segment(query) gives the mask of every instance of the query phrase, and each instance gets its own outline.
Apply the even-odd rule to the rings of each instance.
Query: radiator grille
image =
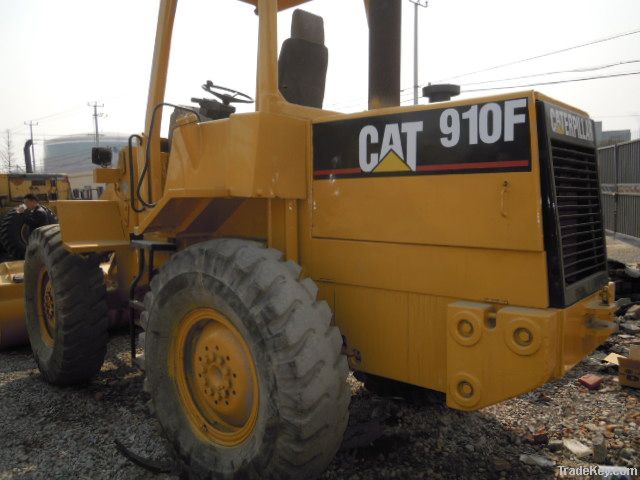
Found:
[[[551,139],[551,157],[554,177],[561,250],[562,267],[565,286],[571,285],[595,273],[606,269],[606,251],[601,214],[600,195],[597,171],[596,152],[595,148],[579,146]]]

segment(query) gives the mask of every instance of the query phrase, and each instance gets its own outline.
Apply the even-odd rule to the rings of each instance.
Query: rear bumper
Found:
[[[561,377],[605,340],[617,327],[614,316],[615,309],[613,286],[611,284],[604,289],[565,309],[538,309],[506,306],[496,310],[494,305],[459,301],[448,305],[447,319],[447,405],[453,408],[463,410],[475,410],[530,391],[550,381]],[[608,300],[603,302],[603,293]]]

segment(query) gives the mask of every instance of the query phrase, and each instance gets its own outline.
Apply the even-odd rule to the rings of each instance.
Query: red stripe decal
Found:
[[[515,167],[525,167],[529,165],[529,160],[516,160],[512,161],[499,161],[487,162],[465,163],[445,164],[423,165],[417,167],[417,171],[430,171],[453,170],[476,169],[504,168]]]
[[[444,164],[422,165],[417,167],[417,171],[439,171],[454,170],[477,169],[505,168],[516,167],[525,167],[529,166],[529,160],[515,160],[511,161],[500,161],[486,162],[464,163]],[[337,175],[357,174],[364,173],[360,168],[345,168],[341,169],[318,170],[314,171],[314,176]]]
[[[356,168],[331,169],[327,170],[318,170],[314,171],[314,176],[325,175],[330,175],[334,174],[337,175],[352,174],[363,173],[361,169],[356,167]]]

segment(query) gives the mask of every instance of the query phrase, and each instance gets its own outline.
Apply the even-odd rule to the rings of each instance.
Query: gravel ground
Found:
[[[590,456],[580,460],[557,440],[576,439],[589,448],[595,436],[602,435],[607,448],[605,464],[640,468],[640,390],[619,387],[616,368],[604,365],[600,360],[611,351],[626,355],[629,345],[640,343],[639,337],[623,333],[614,336],[562,379],[527,394],[477,412],[465,413],[447,409],[440,395],[413,396],[410,401],[395,397],[382,397],[369,392],[353,376],[349,379],[353,392],[349,432],[350,444],[360,447],[341,450],[322,478],[359,480],[395,478],[404,479],[496,479],[559,478],[559,466],[592,465]],[[62,388],[50,386],[42,380],[28,347],[0,352],[0,479],[60,478],[105,479],[178,479],[174,474],[155,474],[135,465],[117,450],[113,441],[117,439],[143,457],[167,460],[171,458],[169,448],[162,438],[157,421],[148,414],[142,386],[143,375],[128,365],[128,338],[125,333],[115,333],[111,339],[106,362],[97,378],[88,386],[81,388]],[[628,263],[640,261],[640,250],[612,241],[608,254]],[[586,372],[603,376],[603,384],[598,391],[589,391],[576,380]],[[538,462],[553,462],[555,466],[537,466],[524,463],[520,456],[529,454]],[[640,326],[640,320],[627,322]]]
[[[607,236],[607,253],[610,258],[629,264],[638,264],[640,261],[640,247],[632,245],[616,239],[610,236]]]
[[[142,391],[143,374],[129,367],[128,336],[123,333],[114,336],[110,341],[107,358],[100,373],[88,387],[54,387],[43,381],[28,347],[0,352],[0,479],[55,478],[112,479],[178,478],[165,475],[157,476],[134,465],[117,451],[113,440],[118,439],[126,445],[135,445],[135,451],[150,457],[165,457],[167,452],[158,424],[147,412],[145,395]]]

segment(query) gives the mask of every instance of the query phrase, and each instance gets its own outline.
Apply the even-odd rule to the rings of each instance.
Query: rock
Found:
[[[560,439],[554,439],[549,441],[548,446],[549,450],[552,451],[557,451],[563,448],[563,441]]]
[[[500,458],[495,458],[494,457],[493,462],[494,467],[497,471],[502,472],[510,470],[511,466],[510,462],[504,459]]]
[[[585,424],[584,427],[585,428],[590,431],[595,433],[599,433],[604,429],[600,426],[596,426],[596,425],[592,423],[587,423],[589,424]]]
[[[629,322],[625,322],[620,324],[620,329],[630,334],[637,335],[640,331],[640,326],[634,323]]]
[[[548,435],[545,429],[541,429],[532,434],[532,440],[534,444],[547,444],[549,440]]]
[[[601,464],[605,462],[607,457],[607,450],[606,441],[602,435],[595,435],[592,442],[593,454],[593,462],[596,463]]]
[[[448,415],[449,412],[447,412],[439,418],[439,422],[443,424],[444,426],[448,426],[451,425],[452,421],[450,417]]]
[[[344,438],[340,448],[345,451],[367,447],[380,438],[385,434],[384,426],[379,419],[374,419],[366,422],[351,424],[344,434]]]
[[[614,449],[621,449],[624,447],[624,443],[622,441],[615,439],[614,439],[609,442],[609,448]]]
[[[625,318],[633,319],[637,319],[640,318],[640,305],[635,304],[628,308],[625,314]]]
[[[591,449],[579,441],[575,439],[563,439],[563,444],[565,448],[566,448],[578,458],[584,458],[592,454],[592,450]]]
[[[536,400],[540,402],[550,402],[551,400],[551,399],[547,394],[543,392],[539,392],[537,397]]]
[[[528,465],[541,467],[546,468],[552,468],[555,466],[555,462],[545,457],[539,455],[529,454],[521,454],[519,457],[520,461]]]
[[[465,449],[469,452],[473,453],[475,451],[475,447],[471,444],[467,444],[466,446],[465,444]]]
[[[589,390],[595,390],[599,389],[603,379],[602,377],[594,374],[590,374],[583,375],[583,376],[579,378],[579,382]]]
[[[621,450],[620,455],[625,458],[630,459],[634,457],[635,452],[633,449],[629,448],[625,448]]]

